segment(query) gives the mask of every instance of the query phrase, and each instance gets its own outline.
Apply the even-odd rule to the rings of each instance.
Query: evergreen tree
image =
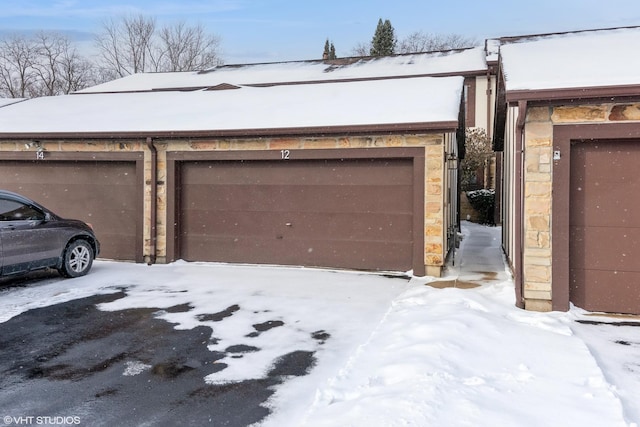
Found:
[[[330,49],[330,43],[328,37],[325,42],[323,54],[323,59],[329,59]]]
[[[333,42],[330,42],[327,38],[326,40],[323,53],[323,59],[326,60],[332,60],[337,58],[336,55],[335,48]]]
[[[370,53],[371,56],[385,56],[394,54],[397,42],[394,31],[394,29],[389,20],[382,21],[380,18],[374,35],[372,39]]]

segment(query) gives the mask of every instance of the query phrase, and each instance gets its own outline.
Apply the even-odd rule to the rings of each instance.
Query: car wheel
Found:
[[[94,255],[91,245],[85,240],[75,240],[68,245],[65,251],[62,266],[59,272],[66,277],[78,277],[87,274],[92,265]]]

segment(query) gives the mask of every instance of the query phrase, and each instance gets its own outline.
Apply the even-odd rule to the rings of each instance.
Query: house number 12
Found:
[[[281,159],[284,160],[289,160],[290,158],[290,150],[281,150]]]

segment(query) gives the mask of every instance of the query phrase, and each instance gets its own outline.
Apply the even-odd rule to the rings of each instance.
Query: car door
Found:
[[[16,200],[5,198],[0,198],[0,240],[2,244],[2,274],[12,274],[54,264],[61,253],[63,244],[57,236],[55,230],[46,224],[47,215],[37,208]]]

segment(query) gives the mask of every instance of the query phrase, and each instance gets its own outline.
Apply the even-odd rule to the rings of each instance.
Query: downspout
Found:
[[[524,220],[523,216],[524,208],[524,201],[523,197],[524,191],[524,179],[523,168],[524,146],[523,141],[527,107],[527,101],[518,101],[518,118],[516,124],[515,159],[515,198],[516,202],[515,207],[516,211],[515,216],[516,225],[515,230],[516,250],[515,263],[515,271],[514,275],[516,296],[516,306],[520,308],[525,308],[525,301],[523,295],[524,286],[523,273],[524,241],[523,242],[524,228]]]
[[[454,248],[457,242],[457,231],[461,231],[461,208],[460,210],[461,202],[461,180],[460,167],[462,159],[466,156],[466,112],[467,100],[463,98],[461,102],[459,117],[459,122],[458,126],[459,132],[456,136],[456,147],[457,154],[455,174],[456,174],[456,228],[454,238]]]
[[[487,121],[486,128],[488,132],[493,128],[491,125],[491,98],[493,91],[491,85],[491,78],[490,67],[487,67],[486,78],[487,76],[487,88],[486,95],[487,103],[486,101]],[[494,135],[489,135],[492,137]]]
[[[501,181],[501,157],[494,152],[495,162],[495,172],[493,176],[493,184],[495,192],[495,198],[493,220],[494,224],[500,223],[500,213],[502,209],[502,184],[499,185],[499,177]],[[492,140],[493,138],[494,128],[491,122],[491,112],[495,110],[491,108],[492,104],[492,99],[493,89],[491,83],[491,67],[487,66],[486,76],[487,80],[486,99],[486,127],[488,135]]]
[[[150,151],[151,159],[151,168],[150,191],[151,195],[150,227],[150,252],[148,256],[147,264],[152,266],[156,261],[157,229],[157,163],[158,165],[157,156],[157,150],[151,137],[146,137],[146,145]]]

